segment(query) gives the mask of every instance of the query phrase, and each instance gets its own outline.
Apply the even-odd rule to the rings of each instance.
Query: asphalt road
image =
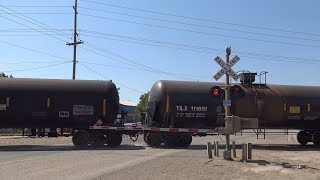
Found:
[[[233,162],[223,161],[221,157],[217,158],[212,161],[208,160],[206,152],[206,142],[220,141],[222,144],[225,137],[195,137],[190,147],[186,149],[181,149],[153,148],[147,147],[140,138],[136,143],[124,136],[122,145],[117,147],[106,147],[91,149],[76,149],[71,143],[71,138],[18,138],[0,139],[0,179],[123,179],[219,179],[263,179],[269,179],[280,177],[283,179],[297,179],[307,177],[319,177],[309,175],[319,173],[320,166],[317,154],[320,149],[303,150],[294,142],[288,145],[288,137],[283,135],[267,136],[266,140],[257,140],[255,136],[232,136],[231,140],[241,143],[251,142],[255,144],[268,144],[267,146],[261,145],[257,145],[252,157],[260,159],[251,163],[245,164],[238,162],[239,158]],[[277,160],[281,166],[284,162],[294,167],[300,163],[308,163],[308,167],[312,167],[312,169],[302,170],[298,172],[294,171],[292,177],[282,172],[291,172],[277,164]],[[303,154],[308,154],[303,160],[296,157],[304,157]],[[240,154],[240,149],[238,149],[238,157]],[[265,166],[260,167],[261,163]]]
[[[44,179],[88,179],[93,178],[128,167],[140,164],[147,161],[174,153],[183,150],[169,149],[156,149],[148,147],[140,140],[134,143],[129,138],[125,137],[121,146],[117,147],[106,147],[91,149],[77,149],[70,143],[50,145],[35,145],[39,139],[34,138],[32,145],[2,145],[0,148],[0,179],[33,179],[37,178]],[[53,140],[57,141],[61,140],[58,138]]]

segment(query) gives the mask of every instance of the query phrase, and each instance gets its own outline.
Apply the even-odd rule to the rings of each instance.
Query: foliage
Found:
[[[148,101],[149,92],[146,92],[148,93],[143,93],[145,94],[141,95],[139,99],[140,99],[139,103],[137,104],[136,111],[135,110],[137,119],[139,122],[141,119],[141,113],[144,111]]]
[[[0,79],[1,77],[8,78],[13,78],[13,76],[11,75],[9,76],[2,72],[0,74]]]

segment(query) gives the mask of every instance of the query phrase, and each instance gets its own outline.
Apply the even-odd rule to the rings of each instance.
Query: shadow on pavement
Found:
[[[253,144],[252,147],[253,149],[260,150],[267,150],[286,151],[320,151],[320,146],[316,146],[311,144],[309,145],[304,146],[297,144]],[[170,147],[162,146],[159,148],[174,149],[181,149],[198,150],[207,149],[207,146],[205,145],[191,145],[188,147]],[[225,145],[223,144],[219,144],[219,149],[225,149]],[[236,149],[242,149],[242,144],[237,144],[236,147]]]
[[[320,146],[310,145],[312,144],[304,146],[296,144],[255,144],[251,147],[254,149],[263,150],[269,150],[286,151],[320,151]]]
[[[114,147],[106,146],[93,147],[83,148],[78,148],[72,145],[8,145],[6,146],[0,146],[0,152],[5,151],[74,151],[93,150],[138,150],[142,150],[146,148],[142,146],[126,145],[122,145]]]

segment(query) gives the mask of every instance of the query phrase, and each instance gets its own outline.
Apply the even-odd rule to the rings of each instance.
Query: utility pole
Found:
[[[73,41],[74,39],[73,43],[67,43],[66,45],[72,46],[71,45],[75,46],[74,47],[73,58],[73,72],[72,79],[75,80],[76,70],[76,62],[77,64],[76,57],[76,52],[77,44],[83,44],[84,42],[80,40],[81,41],[77,41],[77,14],[78,14],[77,9],[77,0],[75,0],[75,5],[73,6],[75,14],[74,12],[74,34]]]
[[[230,76],[227,72],[226,75],[226,79],[225,96],[225,100],[230,100]],[[230,134],[226,134],[225,137],[226,135],[226,151],[231,150],[230,147]],[[231,46],[226,48],[226,64],[229,64],[229,59],[231,52]],[[230,116],[230,106],[225,106],[225,117],[228,118],[226,117]]]

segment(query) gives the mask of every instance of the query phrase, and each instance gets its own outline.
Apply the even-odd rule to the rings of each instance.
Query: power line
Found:
[[[320,40],[320,39],[315,39],[303,38],[288,36],[278,35],[263,33],[248,31],[239,30],[235,29],[226,28],[210,26],[196,24],[181,22],[169,20],[166,20],[157,18],[142,16],[125,13],[115,12],[98,9],[82,7],[78,7],[80,8],[94,11],[98,11],[108,13],[122,15],[127,16],[140,18],[145,19],[154,20],[163,22],[167,22],[176,24],[185,25],[196,27],[200,27],[204,28],[215,29],[233,32],[237,32],[250,34],[266,36],[272,37],[283,38],[299,40],[310,41],[319,42]]]
[[[50,15],[59,15],[74,14],[72,13],[64,13],[50,12],[21,12],[19,13],[0,13],[1,14],[11,14],[9,15],[14,14],[36,14],[47,15],[45,14]]]
[[[0,32],[36,32],[34,31],[38,32],[41,31],[48,32],[52,32],[52,30],[44,29],[37,29],[33,28],[35,29],[0,29]],[[73,31],[73,29],[57,29],[55,30],[60,32],[63,31]]]
[[[314,48],[319,48],[320,46],[314,45],[300,44],[296,43],[284,42],[268,40],[259,39],[253,38],[243,37],[237,36],[225,35],[214,33],[205,32],[178,28],[164,26],[151,24],[134,21],[124,20],[111,18],[99,16],[87,14],[79,13],[79,15],[95,18],[110,20],[114,21],[130,23],[135,24],[142,25],[159,28],[186,32],[212,36],[225,37],[237,39],[247,40],[261,42],[277,44],[281,44],[288,45],[298,46]]]
[[[91,46],[93,48],[105,53],[110,54],[113,56],[118,58],[119,59],[111,58],[111,59],[127,64],[131,66],[134,66],[139,68],[146,69],[152,72],[169,75],[175,77],[182,79],[188,80],[188,79],[180,75],[168,72],[163,71],[140,63],[129,59],[124,57],[120,55],[109,51],[101,48],[96,47],[96,46],[89,43],[86,43],[87,46]],[[103,56],[105,56],[101,54],[91,50],[89,50],[99,55]],[[88,50],[87,48],[86,50]]]
[[[153,40],[139,37],[124,36],[122,35],[113,34],[97,32],[93,31],[83,30],[82,31],[89,33],[96,34],[98,35],[87,35],[86,33],[82,33],[82,35],[87,36],[106,39],[128,42],[136,44],[140,44],[156,46],[160,47],[173,48],[183,50],[198,52],[205,53],[212,53],[212,51],[225,52],[222,50],[216,49],[216,48],[197,46],[185,44],[180,44],[172,42],[164,41]],[[279,59],[284,59],[281,61],[289,62],[306,63],[310,63],[315,62],[319,63],[320,59],[305,58],[297,57],[279,56],[264,54],[254,53],[239,51],[234,51],[236,52],[243,55],[247,57],[254,58],[260,57],[261,59],[274,60],[279,61]],[[109,36],[113,37],[115,38],[109,38]]]
[[[31,35],[29,34],[30,35],[24,34],[15,35],[11,34],[8,34],[6,35],[0,35],[0,36],[13,37],[29,37],[27,36],[31,37],[40,36],[45,36],[42,34],[35,35]],[[57,35],[58,36],[63,35],[61,34],[47,34],[51,36]]]
[[[26,71],[40,69],[51,67],[52,67],[68,63],[70,63],[70,61],[66,62],[55,64],[43,66],[36,67],[32,68],[22,69],[13,70],[5,71],[3,72],[13,72]]]
[[[56,8],[58,7],[69,8],[73,6],[64,6],[54,5],[50,6],[44,5],[32,5],[34,6],[28,5],[6,5],[6,7],[10,7],[23,8],[21,7],[26,8]]]
[[[148,72],[153,72],[155,71],[151,71],[146,69],[135,68],[129,67],[118,66],[106,64],[97,63],[87,62],[89,61],[84,61],[80,60],[82,61],[78,61],[85,64],[89,64],[99,66],[111,67],[116,68],[131,70],[145,71]],[[191,75],[185,74],[177,74],[181,76],[186,76],[200,78],[207,79],[210,77],[198,76]]]
[[[210,19],[206,19],[193,17],[186,16],[173,14],[160,12],[156,11],[142,9],[134,8],[126,6],[123,6],[111,4],[99,2],[88,0],[81,0],[81,1],[90,3],[97,4],[114,7],[125,9],[127,9],[137,11],[150,13],[155,14],[168,16],[186,19],[207,22],[222,24],[236,26],[250,28],[256,29],[273,31],[282,32],[288,33],[299,34],[314,36],[319,36],[320,38],[320,34],[311,33],[305,32],[295,31],[279,29],[276,28],[262,27],[250,25],[238,24],[239,23],[224,22]]]
[[[41,54],[52,57],[65,60],[70,61],[72,61],[66,58],[61,57],[56,55],[43,52],[33,49],[25,47],[11,43],[1,40],[0,41],[0,42],[13,46],[23,49],[35,52]]]
[[[26,17],[24,18],[14,15],[11,15],[17,17],[32,24],[45,29],[50,30],[50,29],[54,31],[60,31],[58,30],[57,30],[54,28],[45,24],[34,19],[20,13],[4,6],[0,5],[2,7],[11,11],[20,15],[21,16]],[[30,22],[30,21],[25,19],[25,18],[30,19],[32,21],[34,22]],[[68,34],[66,34],[67,38],[70,38]],[[25,26],[27,26],[20,23],[17,22],[17,23],[22,25]],[[6,11],[2,10],[0,10],[5,12],[7,13]],[[60,40],[64,42],[66,41],[62,40]],[[36,29],[32,28],[30,28],[36,30],[37,31]],[[54,38],[58,39],[55,37],[54,37]],[[7,17],[6,19],[8,19]],[[29,28],[31,27],[27,27]],[[35,22],[37,23],[34,23]]]
[[[51,62],[45,61],[47,62],[41,61],[22,61],[20,62],[16,62],[12,63],[8,62],[0,62],[0,64],[12,65],[19,64],[38,64],[45,63],[43,64],[54,63],[59,63],[68,62],[72,62],[70,61],[49,61]],[[9,61],[8,59],[7,61]]]
[[[140,93],[144,94],[145,92],[140,91],[133,88],[127,86],[121,83],[117,82],[116,82],[113,80],[114,83],[129,89],[134,91]],[[78,63],[81,65],[91,71],[97,74],[106,79],[111,79],[109,78],[108,78],[102,74],[96,71],[95,71],[87,66],[81,63]]]
[[[166,72],[149,67],[148,66],[144,67],[145,65],[142,66],[140,63],[136,62],[131,60],[131,62],[126,59],[119,57],[115,58],[108,56],[107,56],[104,54],[102,54],[93,50],[88,49],[83,47],[79,47],[81,48],[96,54],[106,58],[120,62],[126,64],[130,66],[137,67],[138,69],[147,71],[159,74],[164,74],[176,77],[181,79],[185,79],[187,78],[178,75]],[[110,54],[112,52],[109,52],[103,49],[95,47],[96,46],[91,46],[91,48],[93,48],[101,52]],[[121,56],[116,54],[114,55],[111,56]],[[85,44],[88,46],[88,43]]]
[[[0,14],[0,17],[4,18],[8,20],[16,23],[29,28],[38,31],[35,29],[29,26],[16,21],[8,18],[4,16],[1,16]],[[30,21],[15,15],[12,15],[20,19],[22,19],[32,24],[36,25],[36,24]],[[43,34],[45,34],[56,39],[60,41],[67,42],[61,39],[46,33]],[[42,33],[43,32],[39,31],[38,32]],[[4,10],[0,10],[1,11],[2,11]],[[5,10],[4,12],[6,12]]]

